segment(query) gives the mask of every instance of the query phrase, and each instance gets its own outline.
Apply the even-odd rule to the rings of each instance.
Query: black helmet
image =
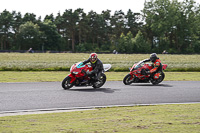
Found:
[[[157,60],[158,58],[156,53],[152,53],[150,56],[150,60],[151,62],[155,62],[156,58]]]

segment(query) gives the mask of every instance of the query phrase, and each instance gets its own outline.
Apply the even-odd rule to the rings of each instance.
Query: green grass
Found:
[[[179,105],[168,105],[146,106],[123,107],[101,108],[96,110],[71,112],[42,114],[33,115],[15,116],[10,116],[0,117],[0,132],[5,133],[13,132],[17,133],[28,132],[34,133],[38,132],[45,133],[59,133],[63,132],[68,133],[99,133],[104,132],[109,133],[114,132],[125,133],[123,132],[134,133],[190,133],[196,133],[200,131],[200,104],[183,104]]]
[[[81,61],[88,59],[89,55],[90,54],[80,53],[36,53],[32,54],[28,53],[0,53],[0,70],[2,71],[9,70],[7,71],[13,70],[18,71],[22,70],[23,71],[37,70],[42,71],[42,70],[49,71],[60,71],[69,70],[70,66],[75,63]],[[168,71],[200,71],[200,55],[179,55],[161,54],[157,56],[159,56],[163,64],[167,64],[168,66],[169,67],[165,70]],[[107,63],[112,64],[112,71],[128,71],[128,68],[132,66],[134,63],[144,59],[149,58],[149,54],[99,54],[98,56],[101,61],[105,64]]]
[[[0,82],[46,82],[57,81],[61,82],[69,73],[69,71],[64,72],[62,71],[0,71]],[[165,72],[165,81],[200,81],[200,72]],[[106,72],[107,80],[110,81],[122,81],[123,79],[129,72]]]

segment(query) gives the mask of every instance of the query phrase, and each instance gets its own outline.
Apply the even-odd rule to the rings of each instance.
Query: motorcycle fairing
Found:
[[[71,83],[73,83],[76,79],[76,77],[72,74],[67,75],[71,78],[70,84]]]
[[[160,73],[156,73],[155,75],[154,73],[154,79],[158,79],[160,75]]]
[[[134,74],[135,76],[136,77],[141,80],[144,80],[145,78],[149,78],[149,75],[144,75],[142,72],[143,68],[145,70],[149,70],[153,69],[153,68],[152,64],[148,63],[144,64],[144,63],[145,62],[141,61],[137,63],[132,66],[132,68],[130,68],[130,74],[132,75],[132,79]],[[153,78],[156,79],[158,79],[160,75],[160,73],[156,73]],[[167,65],[165,64],[163,64],[163,69],[164,71],[167,67]]]
[[[162,64],[163,66],[162,65],[163,69],[164,71],[167,67],[167,64]]]

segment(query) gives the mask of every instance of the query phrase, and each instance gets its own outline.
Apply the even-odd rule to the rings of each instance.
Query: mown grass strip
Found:
[[[69,71],[70,69],[70,67],[62,67],[46,68],[28,68],[12,67],[13,68],[2,67],[1,69],[0,67],[0,71]],[[168,68],[164,71],[169,72],[200,72],[200,68]],[[129,68],[125,68],[115,67],[116,68],[112,68],[108,71],[115,72],[129,72]]]
[[[1,71],[0,74],[0,82],[51,82],[56,81],[61,82],[69,73],[69,71],[29,71]],[[164,81],[200,81],[200,72],[165,72],[165,77]],[[108,81],[122,81],[123,79],[129,72],[106,72],[107,80]]]
[[[78,53],[36,53],[32,54],[28,53],[0,53],[0,71],[62,71],[69,70],[72,64],[88,59],[89,55],[90,54]],[[167,67],[166,71],[200,71],[200,55],[182,55],[158,54],[158,55],[161,60],[163,64],[168,64],[168,69]],[[149,54],[116,54],[118,55],[110,54],[99,54],[98,56],[104,64],[108,64],[107,63],[112,65],[111,71],[126,71],[130,70],[128,68],[132,66],[134,63],[144,59],[149,58]]]
[[[83,132],[84,133],[93,133],[104,132],[108,133],[113,132],[125,133],[123,132],[134,133],[150,133],[148,132],[157,133],[163,132],[166,133],[189,133],[196,133],[200,131],[200,104],[182,104],[178,105],[167,105],[145,106],[123,107],[101,108],[96,110],[84,111],[71,112],[59,113],[39,114],[35,115],[11,116],[0,117],[0,132],[33,132],[52,133],[56,132],[58,133],[62,132],[75,133]]]

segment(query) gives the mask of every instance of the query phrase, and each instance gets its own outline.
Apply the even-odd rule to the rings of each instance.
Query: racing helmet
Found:
[[[150,60],[151,62],[155,62],[157,60],[155,59],[159,59],[158,58],[156,53],[152,53],[150,56]]]
[[[95,63],[97,60],[97,54],[95,53],[91,53],[89,58],[90,58],[91,63]]]

